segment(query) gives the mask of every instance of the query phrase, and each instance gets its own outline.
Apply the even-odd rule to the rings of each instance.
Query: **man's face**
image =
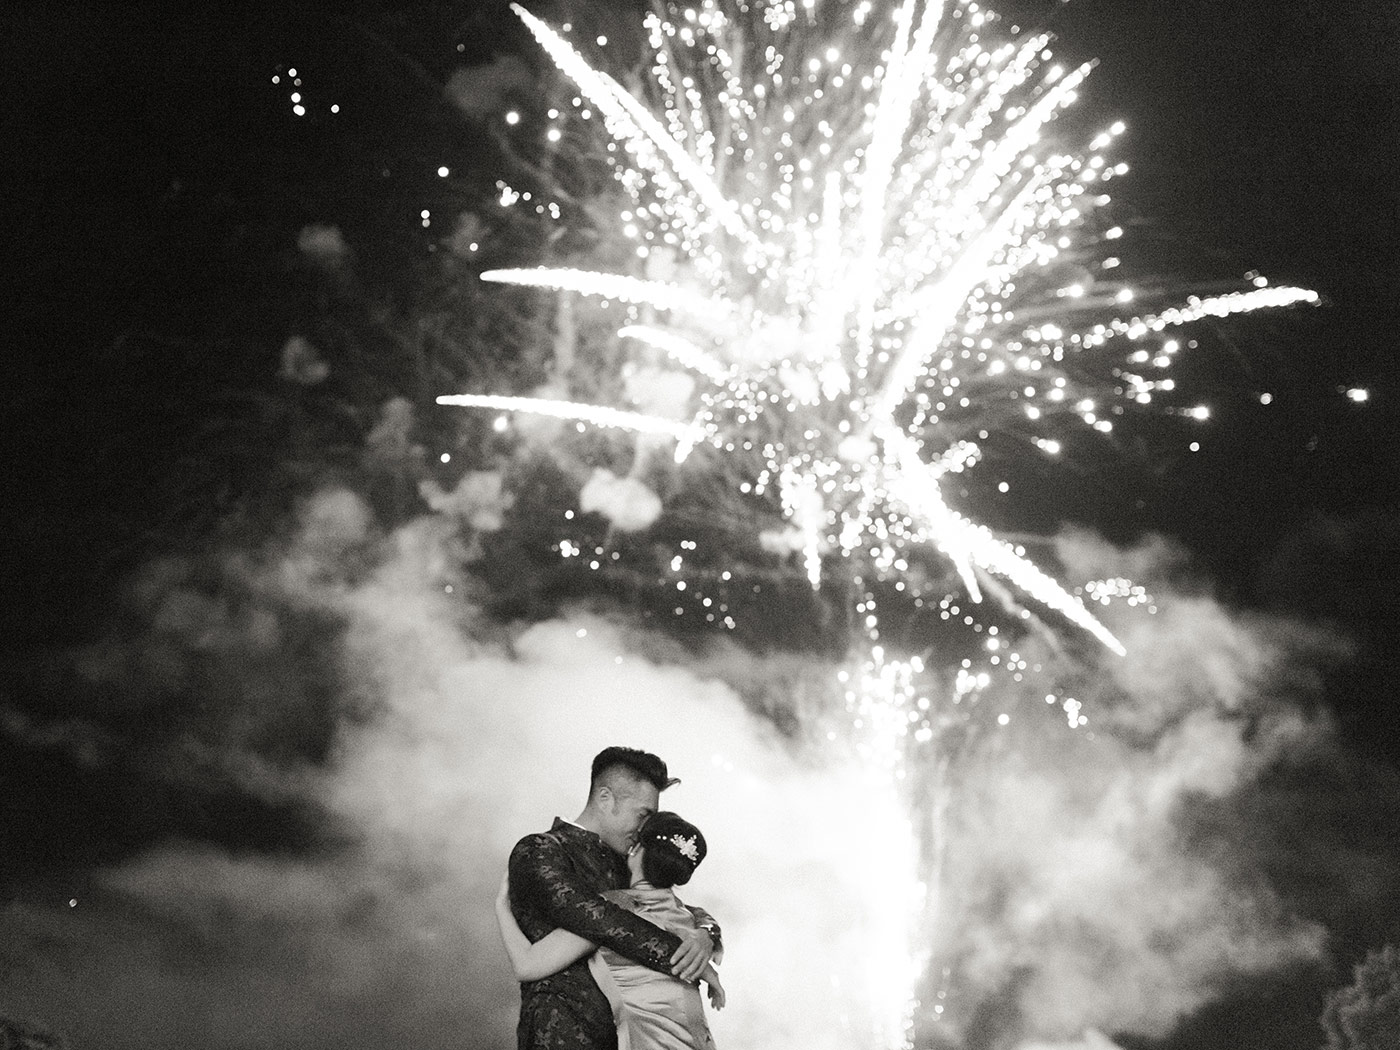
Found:
[[[637,832],[648,817],[657,811],[659,804],[659,792],[655,786],[645,781],[619,783],[612,793],[608,805],[604,807],[606,830],[602,837],[609,846],[619,853],[625,853],[636,840]]]

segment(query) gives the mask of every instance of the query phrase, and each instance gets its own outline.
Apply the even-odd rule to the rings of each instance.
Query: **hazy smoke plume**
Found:
[[[1316,693],[1316,665],[1343,651],[1337,638],[1287,622],[1234,616],[1210,598],[1177,595],[1163,583],[1151,616],[1126,619],[1117,629],[1129,652],[1125,659],[1106,658],[1079,696],[1089,723],[1072,732],[1050,724],[1055,710],[1008,707],[1011,721],[990,745],[966,757],[954,781],[958,797],[947,830],[950,874],[940,933],[945,952],[956,964],[964,1009],[949,1013],[952,1026],[979,1046],[1013,1045],[1017,1037],[1067,1039],[1087,1030],[1124,1031],[1158,1037],[1241,978],[1285,971],[1322,958],[1324,927],[1294,913],[1269,885],[1258,840],[1277,830],[1259,826],[1255,838],[1231,839],[1209,824],[1279,767],[1311,762],[1330,748],[1331,728],[1321,716],[1306,716],[1296,700]],[[1075,578],[1127,575],[1160,583],[1183,560],[1180,553],[1156,540],[1122,553],[1078,533],[1064,538],[1060,551]]]
[[[493,523],[500,491],[483,476],[440,498],[452,505],[391,535],[377,535],[370,510],[349,491],[328,491],[306,504],[296,536],[279,551],[227,555],[219,589],[168,562],[153,566],[134,588],[146,627],[82,655],[83,672],[118,695],[203,681],[221,721],[156,754],[170,777],[228,776],[263,797],[296,800],[324,813],[328,844],[311,852],[228,851],[176,840],[97,873],[83,894],[35,893],[0,915],[0,935],[40,946],[5,982],[16,1012],[61,1026],[93,1048],[512,1046],[516,994],[498,943],[490,904],[514,839],[582,808],[590,756],[612,742],[657,750],[683,780],[664,800],[705,829],[712,853],[685,894],[725,923],[730,1007],[713,1019],[717,1040],[726,1050],[878,1047],[900,997],[892,983],[913,853],[906,816],[843,750],[824,750],[754,714],[752,697],[786,687],[794,663],[733,653],[693,659],[647,632],[581,612],[525,627],[490,622],[467,598],[474,583],[458,576],[462,522]],[[1199,837],[1192,807],[1246,791],[1268,768],[1326,740],[1326,728],[1303,717],[1279,682],[1297,672],[1298,630],[1235,619],[1206,598],[1160,599],[1161,612],[1125,634],[1129,659],[1105,665],[1097,693],[1084,696],[1090,726],[1073,732],[1046,706],[1017,708],[1007,727],[957,759],[946,836],[948,867],[930,937],[956,977],[946,1014],[935,1021],[930,980],[922,1022],[971,1046],[1113,1045],[1091,1030],[1159,1034],[1237,975],[1266,972],[1318,956],[1322,929],[1289,913],[1247,850]],[[338,691],[325,759],[268,761],[270,734],[285,734],[288,755],[307,727],[289,713],[317,685]],[[0,728],[19,739],[47,732],[106,763],[123,741],[73,722],[48,730],[12,714]],[[313,647],[289,634],[288,610],[333,619],[341,629]],[[334,681],[297,681],[312,652]],[[1079,558],[1123,558],[1081,536]]]

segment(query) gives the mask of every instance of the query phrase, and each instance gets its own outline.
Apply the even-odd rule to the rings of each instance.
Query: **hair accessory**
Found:
[[[684,837],[678,833],[668,836],[657,835],[657,840],[667,842],[673,846],[685,857],[693,863],[698,863],[698,851],[695,836]]]

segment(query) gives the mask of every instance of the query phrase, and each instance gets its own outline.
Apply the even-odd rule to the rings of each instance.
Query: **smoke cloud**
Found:
[[[323,815],[326,842],[316,848],[273,852],[173,840],[93,873],[84,888],[39,887],[0,914],[0,939],[35,946],[4,978],[8,1007],[71,1032],[79,1046],[125,1048],[512,1046],[517,994],[498,943],[491,903],[514,840],[582,807],[591,755],[616,742],[658,751],[683,780],[664,800],[705,830],[712,852],[683,896],[715,913],[725,926],[730,1007],[712,1018],[718,1044],[732,1049],[883,1047],[899,1022],[905,932],[916,927],[910,818],[877,775],[817,732],[778,732],[760,699],[829,676],[835,669],[718,649],[697,658],[626,622],[578,610],[532,626],[495,623],[468,599],[473,581],[459,576],[462,523],[501,497],[485,476],[451,494],[452,507],[384,536],[359,498],[337,489],[309,501],[284,548],[224,557],[221,592],[178,563],[153,564],[133,588],[146,627],[82,654],[81,672],[119,696],[208,682],[213,659],[221,720],[156,753],[167,777],[194,781],[215,771],[261,797],[294,801]],[[1322,927],[1290,910],[1261,869],[1257,848],[1211,838],[1200,812],[1249,792],[1279,763],[1327,751],[1328,727],[1295,704],[1300,671],[1322,649],[1298,656],[1301,628],[1236,617],[1207,598],[1158,596],[1159,615],[1115,627],[1131,650],[1082,695],[1090,725],[1074,732],[1042,702],[1014,708],[1008,726],[954,757],[947,824],[921,831],[942,836],[948,860],[929,925],[930,959],[950,968],[949,998],[926,980],[921,1024],[931,1039],[991,1047],[1113,1046],[1100,1032],[1159,1034],[1237,979],[1309,963],[1322,953]],[[307,658],[289,626],[287,609],[340,625],[315,656],[337,695],[333,728],[319,759],[269,759],[269,734],[307,732],[286,710],[315,685],[288,677]],[[10,737],[82,750],[88,764],[111,763],[123,740],[74,720],[47,728],[12,713],[0,726]],[[1163,562],[1075,537],[1083,559],[1137,558],[1147,578]]]
[[[461,600],[450,569],[455,529],[436,516],[377,539],[367,507],[346,491],[332,491],[307,504],[297,540],[281,557],[255,568],[239,556],[238,571],[258,594],[332,611],[345,625],[339,650],[361,714],[341,722],[328,764],[277,773],[232,739],[221,766],[258,791],[289,793],[321,809],[351,842],[316,856],[269,856],[172,841],[93,876],[93,887],[70,905],[40,897],[16,905],[3,917],[4,935],[46,946],[8,988],[16,1005],[73,1033],[81,1044],[114,1047],[381,1046],[398,1042],[419,1047],[512,1046],[516,993],[497,939],[491,903],[515,839],[582,808],[592,754],[617,741],[656,750],[685,781],[665,798],[718,842],[686,894],[721,917],[726,929],[731,1006],[715,1018],[716,1036],[729,1046],[865,1046],[884,1020],[870,1008],[871,967],[863,949],[880,906],[870,900],[870,866],[889,854],[891,811],[870,813],[865,772],[839,761],[819,766],[793,751],[723,683],[658,657],[666,648],[624,626],[582,613],[516,630],[487,623]],[[264,648],[277,640],[270,616],[234,619],[219,601],[197,596],[185,575],[165,567],[140,584],[156,611],[145,648],[242,647],[261,618]],[[347,577],[370,545],[379,547],[376,570],[352,584]]]
[[[1183,553],[1158,539],[1122,553],[1082,532],[1064,536],[1060,551],[1074,578],[1128,576],[1155,584],[1155,615],[1123,618],[1114,628],[1129,650],[1124,660],[1107,659],[1078,694],[1089,724],[1073,731],[1050,725],[1056,711],[1003,700],[1010,722],[992,745],[965,757],[954,779],[957,801],[945,835],[950,868],[938,939],[956,971],[963,1010],[950,1010],[946,1022],[972,1046],[1031,1045],[1102,1030],[1163,1038],[1179,1020],[1247,979],[1284,974],[1323,961],[1327,930],[1272,888],[1263,843],[1280,828],[1259,823],[1248,836],[1222,833],[1222,821],[1245,799],[1258,799],[1278,770],[1338,759],[1331,725],[1321,714],[1307,714],[1299,701],[1317,695],[1317,667],[1346,653],[1338,637],[1291,622],[1232,613],[1208,596],[1175,593],[1165,581],[1184,565]]]

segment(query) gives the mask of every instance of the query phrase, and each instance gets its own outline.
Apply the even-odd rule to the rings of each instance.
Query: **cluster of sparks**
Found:
[[[919,551],[936,551],[951,564],[971,605],[990,593],[1027,619],[1024,597],[1064,618],[1117,654],[1124,648],[1079,596],[947,501],[947,476],[976,468],[991,433],[1017,435],[1031,455],[1054,457],[1074,427],[1108,435],[1125,407],[1173,390],[1169,369],[1180,348],[1170,331],[1198,320],[1316,301],[1314,292],[1255,281],[1235,292],[1170,302],[1116,280],[1121,228],[1101,220],[1109,183],[1128,169],[1108,157],[1122,124],[1090,136],[1085,151],[1058,149],[1046,129],[1073,106],[1093,64],[1067,69],[1054,62],[1047,35],[1007,27],[972,1],[702,0],[691,7],[659,6],[645,19],[652,67],[635,94],[599,68],[557,30],[516,5],[514,10],[561,72],[577,86],[576,115],[601,118],[627,200],[618,229],[634,243],[634,273],[552,268],[487,271],[486,280],[577,294],[623,307],[619,337],[692,376],[697,391],[688,417],[664,419],[608,406],[482,394],[440,396],[439,404],[539,413],[673,439],[677,464],[703,445],[758,465],[744,492],[776,492],[786,520],[785,541],[815,588],[833,571],[857,582],[898,579]],[[907,737],[924,743],[936,734],[916,661],[896,659],[881,646],[875,596],[867,587],[856,608],[870,641],[864,666],[842,678],[871,763],[895,771]],[[1130,581],[1106,581],[1084,591],[1091,603],[1151,603]],[[966,660],[955,687],[959,698],[986,688],[986,673]],[[1024,662],[991,627],[986,642],[1010,668]],[[1073,728],[1083,723],[1079,701],[1052,695]]]
[[[1099,257],[1097,276],[1081,260],[1123,233],[1094,227],[1093,212],[1108,202],[1104,186],[1127,169],[1105,158],[1121,123],[1094,137],[1085,155],[1057,151],[1042,140],[1045,126],[1073,104],[1091,65],[1068,70],[1052,63],[1046,35],[1005,33],[976,3],[908,0],[891,12],[867,2],[705,3],[647,17],[652,74],[640,100],[592,64],[557,31],[518,6],[514,9],[562,72],[580,88],[576,106],[597,111],[613,140],[617,173],[633,204],[621,217],[643,275],[547,268],[488,271],[485,280],[559,290],[626,304],[630,322],[618,334],[665,355],[704,384],[690,419],[662,419],[605,406],[488,395],[444,395],[439,403],[542,413],[674,438],[678,463],[701,443],[763,458],[752,492],[777,488],[796,549],[814,588],[834,558],[867,563],[886,576],[911,548],[933,548],[949,559],[973,603],[992,579],[1001,579],[1121,653],[1121,645],[1077,597],[1010,545],[948,504],[942,477],[975,465],[990,429],[1020,428],[1042,454],[1057,455],[1062,442],[1033,429],[1067,417],[1107,434],[1124,401],[1146,402],[1173,383],[1165,371],[1178,345],[1160,333],[1196,320],[1317,299],[1307,290],[1262,286],[1123,316],[1135,293],[1110,277],[1119,260]],[[1113,339],[1134,344],[1118,366],[1086,383],[1076,359],[1102,360]]]

